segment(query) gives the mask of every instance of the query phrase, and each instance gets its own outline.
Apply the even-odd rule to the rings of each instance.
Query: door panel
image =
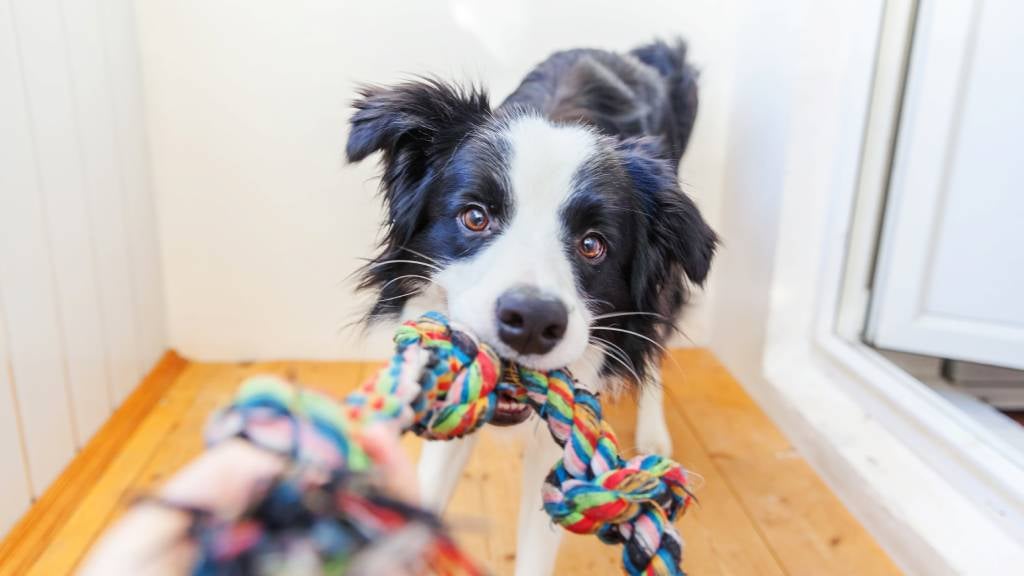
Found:
[[[1024,131],[1024,74],[1017,57],[1024,53],[1024,38],[1015,29],[1024,16],[1024,4],[1013,0],[951,1],[925,0],[921,2],[879,256],[868,336],[876,345],[893,349],[1024,369],[1024,189],[1024,153],[1020,139]]]

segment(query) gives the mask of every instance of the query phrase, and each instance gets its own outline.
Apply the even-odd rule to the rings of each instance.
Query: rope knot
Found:
[[[574,533],[596,533],[604,542],[623,544],[623,564],[628,574],[682,574],[678,563],[682,553],[682,541],[672,523],[692,501],[684,469],[672,460],[656,455],[642,455],[626,460],[621,457],[619,445],[612,429],[602,418],[602,407],[596,395],[576,385],[571,375],[565,370],[542,372],[515,365],[508,365],[499,388],[502,392],[528,403],[544,418],[555,441],[564,447],[563,457],[547,476],[543,490],[544,508],[554,521]]]
[[[412,404],[415,413],[413,431],[427,439],[444,440],[462,437],[475,431],[493,417],[497,402],[496,388],[501,362],[496,353],[489,347],[480,345],[469,333],[453,329],[444,317],[435,313],[427,313],[418,320],[404,323],[395,335],[397,353],[385,375],[370,384],[378,388],[383,380],[388,388],[400,387],[404,381],[412,380],[419,384],[419,395]]]
[[[573,532],[597,534],[604,542],[623,544],[623,565],[628,574],[681,575],[682,541],[672,523],[692,500],[683,468],[670,460],[653,454],[623,460],[615,434],[602,417],[602,408],[597,395],[579,386],[567,370],[538,371],[512,363],[504,364],[491,348],[450,325],[442,315],[431,312],[415,322],[407,322],[396,334],[397,355],[372,385],[387,393],[401,388],[403,380],[418,383],[418,396],[409,399],[415,415],[411,427],[417,434],[433,439],[450,439],[471,433],[494,417],[498,395],[530,405],[546,423],[554,440],[564,448],[563,457],[550,472],[543,488],[544,507],[554,521]]]

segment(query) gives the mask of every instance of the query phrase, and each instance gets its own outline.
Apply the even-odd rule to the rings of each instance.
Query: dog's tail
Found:
[[[682,158],[690,138],[698,109],[698,72],[687,60],[687,44],[681,39],[677,39],[671,44],[659,40],[632,50],[631,54],[647,65],[657,70],[666,82],[672,120],[668,136],[676,159]]]

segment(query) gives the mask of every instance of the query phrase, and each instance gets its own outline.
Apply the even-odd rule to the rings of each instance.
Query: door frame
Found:
[[[889,159],[875,156],[897,119],[902,70],[916,7],[914,0],[874,0],[862,2],[794,3],[792,11],[803,10],[800,44],[805,55],[784,78],[796,119],[778,142],[787,149],[784,178],[758,377],[743,379],[745,387],[901,567],[914,574],[998,573],[1008,565],[1024,565],[1024,466],[998,439],[860,341],[867,306],[866,283],[874,253],[874,224],[862,216],[880,213]],[[820,25],[819,19],[842,23],[837,26]],[[835,48],[823,55],[820,46]]]

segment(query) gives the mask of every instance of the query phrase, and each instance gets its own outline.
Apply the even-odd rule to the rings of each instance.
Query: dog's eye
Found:
[[[600,260],[605,256],[607,249],[604,241],[598,234],[590,233],[581,238],[578,245],[578,251],[583,257],[595,262]]]
[[[481,207],[474,204],[464,208],[460,214],[459,219],[464,227],[473,232],[481,232],[487,229],[489,222],[489,218],[485,210]]]

